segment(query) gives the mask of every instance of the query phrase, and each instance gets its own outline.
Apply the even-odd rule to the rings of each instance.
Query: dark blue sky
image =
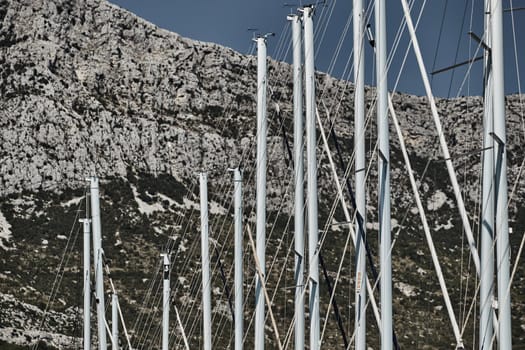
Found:
[[[300,2],[273,0],[175,0],[109,0],[114,3],[161,27],[178,33],[189,38],[222,44],[242,53],[249,53],[252,48],[251,33],[247,28],[258,28],[260,32],[276,32],[276,37],[269,40],[268,52],[274,59],[291,61],[291,53],[285,54],[290,35],[290,30],[285,16],[297,8]],[[478,45],[466,34],[471,30],[481,37],[483,33],[483,0],[427,0],[418,30],[418,36],[428,71],[448,66],[467,59],[475,54]],[[344,70],[352,49],[352,22],[345,37],[343,32],[352,12],[351,0],[327,0],[326,6],[317,6],[315,21],[316,29],[316,69],[327,72],[333,65],[332,76],[348,78],[348,72]],[[473,64],[468,77],[467,66],[434,76],[432,83],[434,93],[440,97],[482,94],[482,61]],[[511,12],[506,12],[504,16],[506,74],[505,79],[505,89],[507,93],[517,93],[518,85]],[[413,52],[410,50],[405,68],[396,90],[421,95],[425,94]],[[521,81],[525,81],[525,11],[515,11],[514,16],[518,61]],[[401,2],[397,0],[388,0],[387,5],[388,50],[390,51],[403,17]],[[408,45],[408,33],[405,28],[389,72],[389,89],[392,90],[402,63]],[[367,84],[373,84],[373,57],[371,48],[367,48]],[[416,0],[412,15],[414,21],[425,0]],[[511,0],[502,0],[504,9],[511,7]],[[524,4],[519,0],[513,0],[514,8]],[[334,55],[341,39],[340,54]],[[364,0],[367,5],[373,6],[372,2]],[[372,13],[370,23],[374,26]],[[285,7],[288,2],[294,7]]]

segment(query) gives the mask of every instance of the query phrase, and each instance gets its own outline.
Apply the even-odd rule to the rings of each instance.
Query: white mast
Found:
[[[84,297],[84,329],[83,333],[84,345],[84,350],[91,350],[91,331],[90,327],[91,309],[91,294],[90,271],[90,226],[91,220],[87,218],[79,221],[83,223],[83,249],[84,253],[83,258],[84,282],[84,291],[83,289]]]
[[[113,344],[112,349],[117,350],[119,349],[118,340],[118,333],[119,335],[118,326],[118,297],[116,293],[113,293],[112,296],[112,338]]]
[[[294,278],[295,282],[295,349],[304,349],[304,284],[304,183],[304,168],[303,128],[302,67],[301,18],[297,15],[291,15],[286,18],[292,22],[293,67],[293,77],[294,95],[293,99],[294,115],[294,173],[295,177],[294,182],[295,189],[294,216],[295,274]]]
[[[378,144],[378,172],[379,178],[378,199],[379,215],[378,213],[380,244],[380,256],[381,318],[382,322],[381,345],[381,350],[390,350],[393,348],[392,307],[392,279],[391,256],[390,248],[391,246],[390,217],[390,184],[389,143],[388,104],[387,76],[386,53],[386,13],[385,0],[376,0],[375,5],[376,40],[377,91],[377,122]]]
[[[494,136],[495,158],[495,194],[496,198],[495,215],[495,222],[497,245],[497,265],[499,320],[499,350],[510,350],[512,346],[511,317],[510,304],[510,252],[507,203],[507,168],[506,161],[507,153],[506,146],[504,78],[502,6],[502,0],[491,0],[491,14],[492,18],[491,25],[492,53],[493,85]]]
[[[314,11],[313,7],[304,7],[303,11],[304,25],[305,67],[306,131],[307,157],[307,194],[308,240],[309,274],[310,278],[309,287],[310,339],[310,349],[315,350],[319,349],[320,324],[319,311],[319,270],[318,245],[317,171],[316,150],[317,141],[316,136],[316,121],[315,112],[316,108],[315,93],[315,84],[313,18]]]
[[[365,286],[366,282],[366,262],[364,237],[366,237],[365,227],[366,202],[365,185],[365,125],[364,74],[365,70],[364,63],[364,39],[365,23],[363,7],[363,0],[353,0],[353,14],[354,22],[353,29],[354,51],[354,72],[355,88],[354,107],[355,129],[354,133],[355,163],[355,196],[357,213],[356,214],[357,219],[356,228],[357,235],[356,248],[356,267],[355,290],[355,330],[356,337],[355,344],[355,350],[366,350],[366,301],[367,295]]]
[[[163,265],[163,301],[162,328],[162,350],[168,350],[169,340],[169,320],[170,298],[170,258],[169,254],[161,254],[161,257]]]
[[[235,350],[243,350],[243,325],[244,321],[243,312],[243,238],[242,217],[243,213],[242,208],[242,174],[240,169],[236,168],[234,171],[234,218],[235,224],[234,228],[235,234],[234,240],[235,258],[234,282],[235,294],[235,315],[234,319],[235,325]]]
[[[479,338],[479,350],[492,350],[493,325],[492,308],[492,302],[494,290],[494,255],[493,251],[494,235],[494,148],[493,130],[492,91],[492,74],[490,52],[486,49],[484,52],[484,82],[485,86],[484,95],[483,136],[483,143],[482,164],[483,169],[482,182],[482,194],[480,236],[481,234],[480,265],[480,315]],[[491,43],[490,22],[490,0],[485,0],[485,43],[490,47]]]
[[[104,297],[103,274],[102,253],[103,255],[101,239],[102,241],[100,212],[99,195],[99,179],[95,176],[89,179],[90,181],[91,209],[93,229],[93,243],[96,287],[97,313],[98,339],[99,350],[107,350],[107,345],[105,323],[105,304]]]
[[[257,59],[258,64],[257,79],[257,138],[256,185],[256,244],[257,256],[260,263],[262,278],[265,278],[265,261],[266,221],[266,175],[267,153],[267,128],[266,105],[267,83],[267,59],[266,36],[256,38],[258,52]],[[256,274],[255,301],[256,305],[255,316],[255,350],[264,350],[265,302],[261,281],[259,278],[259,274]]]
[[[200,196],[201,218],[201,239],[202,273],[202,292],[203,322],[203,350],[211,350],[211,288],[209,247],[208,224],[208,206],[207,183],[207,174],[203,172],[200,175]]]

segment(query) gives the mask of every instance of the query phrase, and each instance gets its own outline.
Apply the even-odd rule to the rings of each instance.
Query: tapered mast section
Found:
[[[95,268],[95,288],[97,307],[97,318],[98,338],[99,350],[107,350],[107,343],[105,323],[105,304],[104,297],[103,274],[102,254],[103,255],[101,240],[102,240],[99,195],[99,181],[97,177],[92,177],[88,180],[90,181],[91,211],[92,217],[93,239],[94,262]]]
[[[379,225],[380,247],[380,269],[381,273],[380,282],[381,291],[380,295],[381,305],[381,317],[382,323],[381,346],[381,350],[391,350],[393,346],[392,309],[392,281],[391,254],[390,249],[391,245],[390,216],[390,177],[389,146],[388,101],[386,53],[386,13],[385,0],[376,0],[375,5],[376,47],[377,87],[377,122],[378,144],[378,174],[379,178],[378,197],[378,203],[379,211],[378,215]]]
[[[356,216],[357,220],[356,225],[357,238],[356,243],[356,266],[355,289],[355,350],[366,350],[366,286],[366,252],[364,240],[366,236],[365,227],[366,200],[365,195],[365,125],[364,74],[365,70],[364,61],[364,47],[365,21],[363,7],[363,0],[353,0],[353,13],[354,23],[353,27],[354,53],[354,78],[355,82],[354,105],[355,132],[354,137],[355,161],[355,184]]]
[[[90,226],[91,220],[87,218],[79,221],[83,223],[83,277],[84,282],[83,286],[84,302],[84,307],[83,340],[84,338],[83,345],[84,350],[91,350],[91,321],[90,323],[91,315],[91,284],[90,277],[91,279],[90,266],[90,238]]]
[[[306,136],[307,154],[307,199],[308,235],[309,279],[309,302],[310,324],[310,349],[319,349],[320,322],[319,313],[319,269],[318,246],[318,208],[317,185],[317,170],[316,147],[317,143],[316,132],[316,120],[315,79],[314,56],[314,38],[313,23],[314,7],[304,7],[303,11],[304,29],[305,73]]]
[[[489,50],[484,50],[484,82],[485,86],[484,93],[483,134],[482,173],[482,189],[481,218],[482,222],[480,226],[481,243],[480,256],[480,314],[479,337],[479,350],[492,350],[492,345],[493,329],[492,304],[494,289],[494,250],[493,246],[494,240],[494,158],[493,118],[492,101],[493,85],[490,52]],[[491,42],[491,33],[490,0],[485,0],[485,42],[490,48]]]
[[[491,0],[491,20],[492,58],[493,80],[494,139],[495,171],[495,196],[496,200],[495,213],[495,225],[497,256],[498,303],[499,309],[499,350],[511,350],[512,344],[510,297],[510,252],[508,218],[507,171],[507,155],[505,121],[505,108],[503,43],[502,0]]]
[[[257,149],[256,172],[256,244],[257,256],[260,263],[262,278],[266,278],[265,271],[265,252],[266,230],[266,177],[267,155],[267,123],[266,108],[267,86],[267,59],[266,36],[255,38],[257,45],[257,70]],[[256,274],[255,299],[256,306],[255,315],[255,350],[264,350],[264,345],[265,304],[265,301],[259,274]]]
[[[118,309],[118,296],[115,292],[112,295],[112,349],[118,350],[119,348],[119,328],[118,324],[119,320]]]
[[[243,214],[242,203],[242,171],[237,167],[234,171],[234,223],[234,242],[235,258],[234,277],[235,299],[235,314],[234,318],[235,326],[235,350],[243,350],[243,327],[244,323],[243,308],[243,235],[242,218]]]
[[[295,309],[294,313],[295,321],[295,349],[304,349],[305,324],[304,301],[304,189],[304,156],[303,135],[304,131],[303,120],[302,51],[302,28],[301,17],[298,15],[291,15],[287,17],[292,24],[293,66],[293,89],[294,131],[294,186],[295,190],[294,211],[294,238],[295,260],[294,276],[295,286],[295,297],[294,301]]]
[[[164,252],[161,256],[163,267],[163,286],[162,323],[162,350],[168,350],[169,342],[169,322],[170,298],[170,292],[171,294],[170,285],[170,255]]]
[[[208,220],[208,204],[207,181],[207,173],[200,173],[200,196],[201,218],[201,245],[202,279],[202,299],[203,321],[203,350],[211,350],[211,289],[210,266]]]

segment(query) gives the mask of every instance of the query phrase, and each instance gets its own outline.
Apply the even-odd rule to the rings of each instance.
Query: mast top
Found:
[[[166,253],[161,253],[160,255],[163,259],[163,265],[169,265],[170,263],[170,255],[172,254]]]
[[[263,34],[259,34],[255,35],[255,36],[252,40],[256,42],[260,41],[258,40],[263,40],[265,42],[268,37],[275,36],[275,33],[271,32],[270,32]]]

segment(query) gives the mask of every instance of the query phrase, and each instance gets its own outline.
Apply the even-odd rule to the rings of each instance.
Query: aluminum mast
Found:
[[[355,290],[355,327],[356,331],[355,350],[366,350],[366,300],[367,296],[366,289],[366,252],[364,240],[366,236],[365,227],[366,218],[365,167],[365,123],[364,74],[365,70],[364,61],[364,47],[365,21],[363,7],[363,0],[353,0],[353,13],[354,23],[353,27],[354,53],[354,72],[355,88],[354,107],[355,129],[354,133],[355,165],[355,187],[356,215],[357,219],[356,226],[356,267]]]
[[[308,235],[309,287],[310,338],[310,349],[314,350],[319,349],[320,345],[319,288],[319,269],[318,246],[318,210],[317,187],[317,171],[316,148],[317,144],[316,131],[316,121],[315,78],[314,55],[314,38],[313,23],[314,7],[303,7],[304,34],[305,68],[306,131],[307,159],[307,201]]]
[[[291,15],[286,18],[292,22],[293,67],[293,94],[294,122],[294,185],[295,189],[294,212],[294,238],[295,260],[294,276],[295,286],[295,309],[294,313],[295,321],[295,349],[304,349],[305,323],[304,298],[304,187],[304,154],[303,137],[304,129],[303,122],[302,59],[302,37],[301,19],[299,15]]]
[[[107,350],[107,344],[105,322],[106,322],[105,315],[104,287],[103,284],[103,274],[102,253],[103,255],[101,240],[102,239],[101,228],[100,206],[99,199],[99,181],[97,177],[92,177],[88,180],[90,181],[91,208],[93,235],[93,244],[95,273],[95,281],[96,287],[95,289],[97,305],[97,316],[98,338],[99,350]]]
[[[242,206],[242,174],[240,169],[237,167],[234,171],[234,219],[235,223],[234,230],[234,248],[235,252],[234,271],[235,308],[235,314],[234,318],[235,326],[235,350],[243,350],[243,325],[244,321],[243,310],[243,236],[242,217],[243,213]]]
[[[90,275],[91,277],[90,268],[90,226],[91,220],[87,218],[79,220],[83,223],[83,252],[84,250],[83,259],[84,281],[83,294],[84,292],[84,321],[83,325],[84,327],[83,334],[84,344],[84,350],[91,350],[91,327],[90,323],[91,315],[91,288]]]
[[[112,295],[112,345],[112,349],[117,350],[119,349],[119,345],[118,338],[119,338],[118,321],[119,316],[118,313],[118,296],[115,292]]]
[[[495,225],[497,257],[498,302],[499,316],[499,350],[512,350],[511,314],[510,305],[510,253],[507,199],[507,167],[506,160],[507,154],[506,145],[505,112],[503,43],[502,0],[491,0],[491,30],[492,50],[493,88],[494,133],[495,193],[496,202],[495,209]]]
[[[389,142],[388,103],[386,51],[386,11],[385,0],[376,0],[375,5],[376,40],[377,94],[377,123],[378,145],[378,175],[379,185],[378,192],[380,252],[380,290],[382,331],[381,336],[381,350],[391,350],[393,346],[392,307],[392,278],[391,255],[390,206],[390,183]]]
[[[162,350],[168,350],[169,342],[169,320],[170,298],[171,291],[170,288],[170,255],[165,253],[160,255],[162,260],[163,266],[163,286],[162,323]]]
[[[267,61],[266,36],[262,36],[255,39],[257,43],[257,146],[256,177],[256,244],[257,256],[260,263],[261,271],[261,275],[266,278],[265,269],[266,213],[266,176],[267,154],[267,125],[266,106],[267,84]],[[261,282],[257,273],[256,275],[255,298],[256,307],[255,312],[255,350],[264,350],[265,302],[264,295]]]
[[[483,138],[482,169],[483,167],[482,182],[481,224],[480,227],[481,242],[480,257],[480,313],[479,336],[479,350],[492,350],[492,345],[493,327],[492,304],[494,289],[494,253],[493,249],[494,237],[494,150],[493,128],[494,124],[492,105],[492,95],[493,87],[490,52],[489,50],[484,50],[484,82],[485,86],[484,93]],[[489,46],[491,45],[490,20],[490,0],[485,0],[485,43]]]
[[[201,244],[202,278],[202,296],[203,318],[203,350],[211,350],[211,288],[210,267],[209,244],[208,221],[208,206],[207,183],[207,173],[200,173],[200,196],[201,218]]]

